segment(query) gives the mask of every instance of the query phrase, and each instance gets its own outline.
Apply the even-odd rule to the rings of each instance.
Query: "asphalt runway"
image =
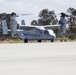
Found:
[[[0,44],[0,75],[76,75],[76,42],[56,42],[54,43],[21,43],[5,44]]]

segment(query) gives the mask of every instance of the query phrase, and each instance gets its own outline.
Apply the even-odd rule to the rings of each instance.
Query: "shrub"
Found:
[[[70,35],[69,38],[70,39],[72,40],[76,39],[76,36],[74,35]]]

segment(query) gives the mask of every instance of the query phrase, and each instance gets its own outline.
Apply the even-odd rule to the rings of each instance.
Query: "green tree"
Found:
[[[35,20],[34,19],[31,23],[31,25],[38,25],[37,21]]]
[[[39,15],[40,19],[38,19],[38,24],[41,25],[48,25],[53,24],[57,24],[58,21],[56,15],[54,11],[50,11],[47,9],[42,9],[44,10],[40,11]]]
[[[68,12],[70,16],[69,21],[69,28],[70,32],[74,32],[72,33],[76,32],[76,9],[74,8],[69,7],[71,8],[67,9],[67,13]]]

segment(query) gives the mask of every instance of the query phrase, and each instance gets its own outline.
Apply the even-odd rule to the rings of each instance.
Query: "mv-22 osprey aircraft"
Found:
[[[40,26],[34,25],[36,26],[31,25],[27,25],[25,24],[25,20],[23,19],[19,21],[18,19],[17,21],[18,16],[16,19],[16,20],[19,26],[18,30],[17,28],[17,33],[22,40],[24,40],[24,43],[27,43],[29,39],[30,40],[38,40],[38,42],[41,42],[43,40],[51,40],[51,42],[54,42],[54,40],[56,37],[56,36],[54,32],[51,28],[60,27],[60,25],[50,25]],[[19,18],[20,18],[20,17],[19,16]],[[15,18],[14,19],[15,21]]]

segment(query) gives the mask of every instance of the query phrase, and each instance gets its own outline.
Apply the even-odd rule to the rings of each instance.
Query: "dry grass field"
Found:
[[[14,38],[8,37],[9,38],[1,37],[0,38],[0,43],[23,43],[25,42],[18,37]],[[76,42],[76,39],[70,40],[72,39],[66,38],[57,38],[53,41],[56,42],[72,42],[72,41]],[[33,43],[37,42],[37,40],[29,40],[28,43]],[[49,40],[42,40],[42,42],[47,42],[45,43],[50,42],[52,41]]]

